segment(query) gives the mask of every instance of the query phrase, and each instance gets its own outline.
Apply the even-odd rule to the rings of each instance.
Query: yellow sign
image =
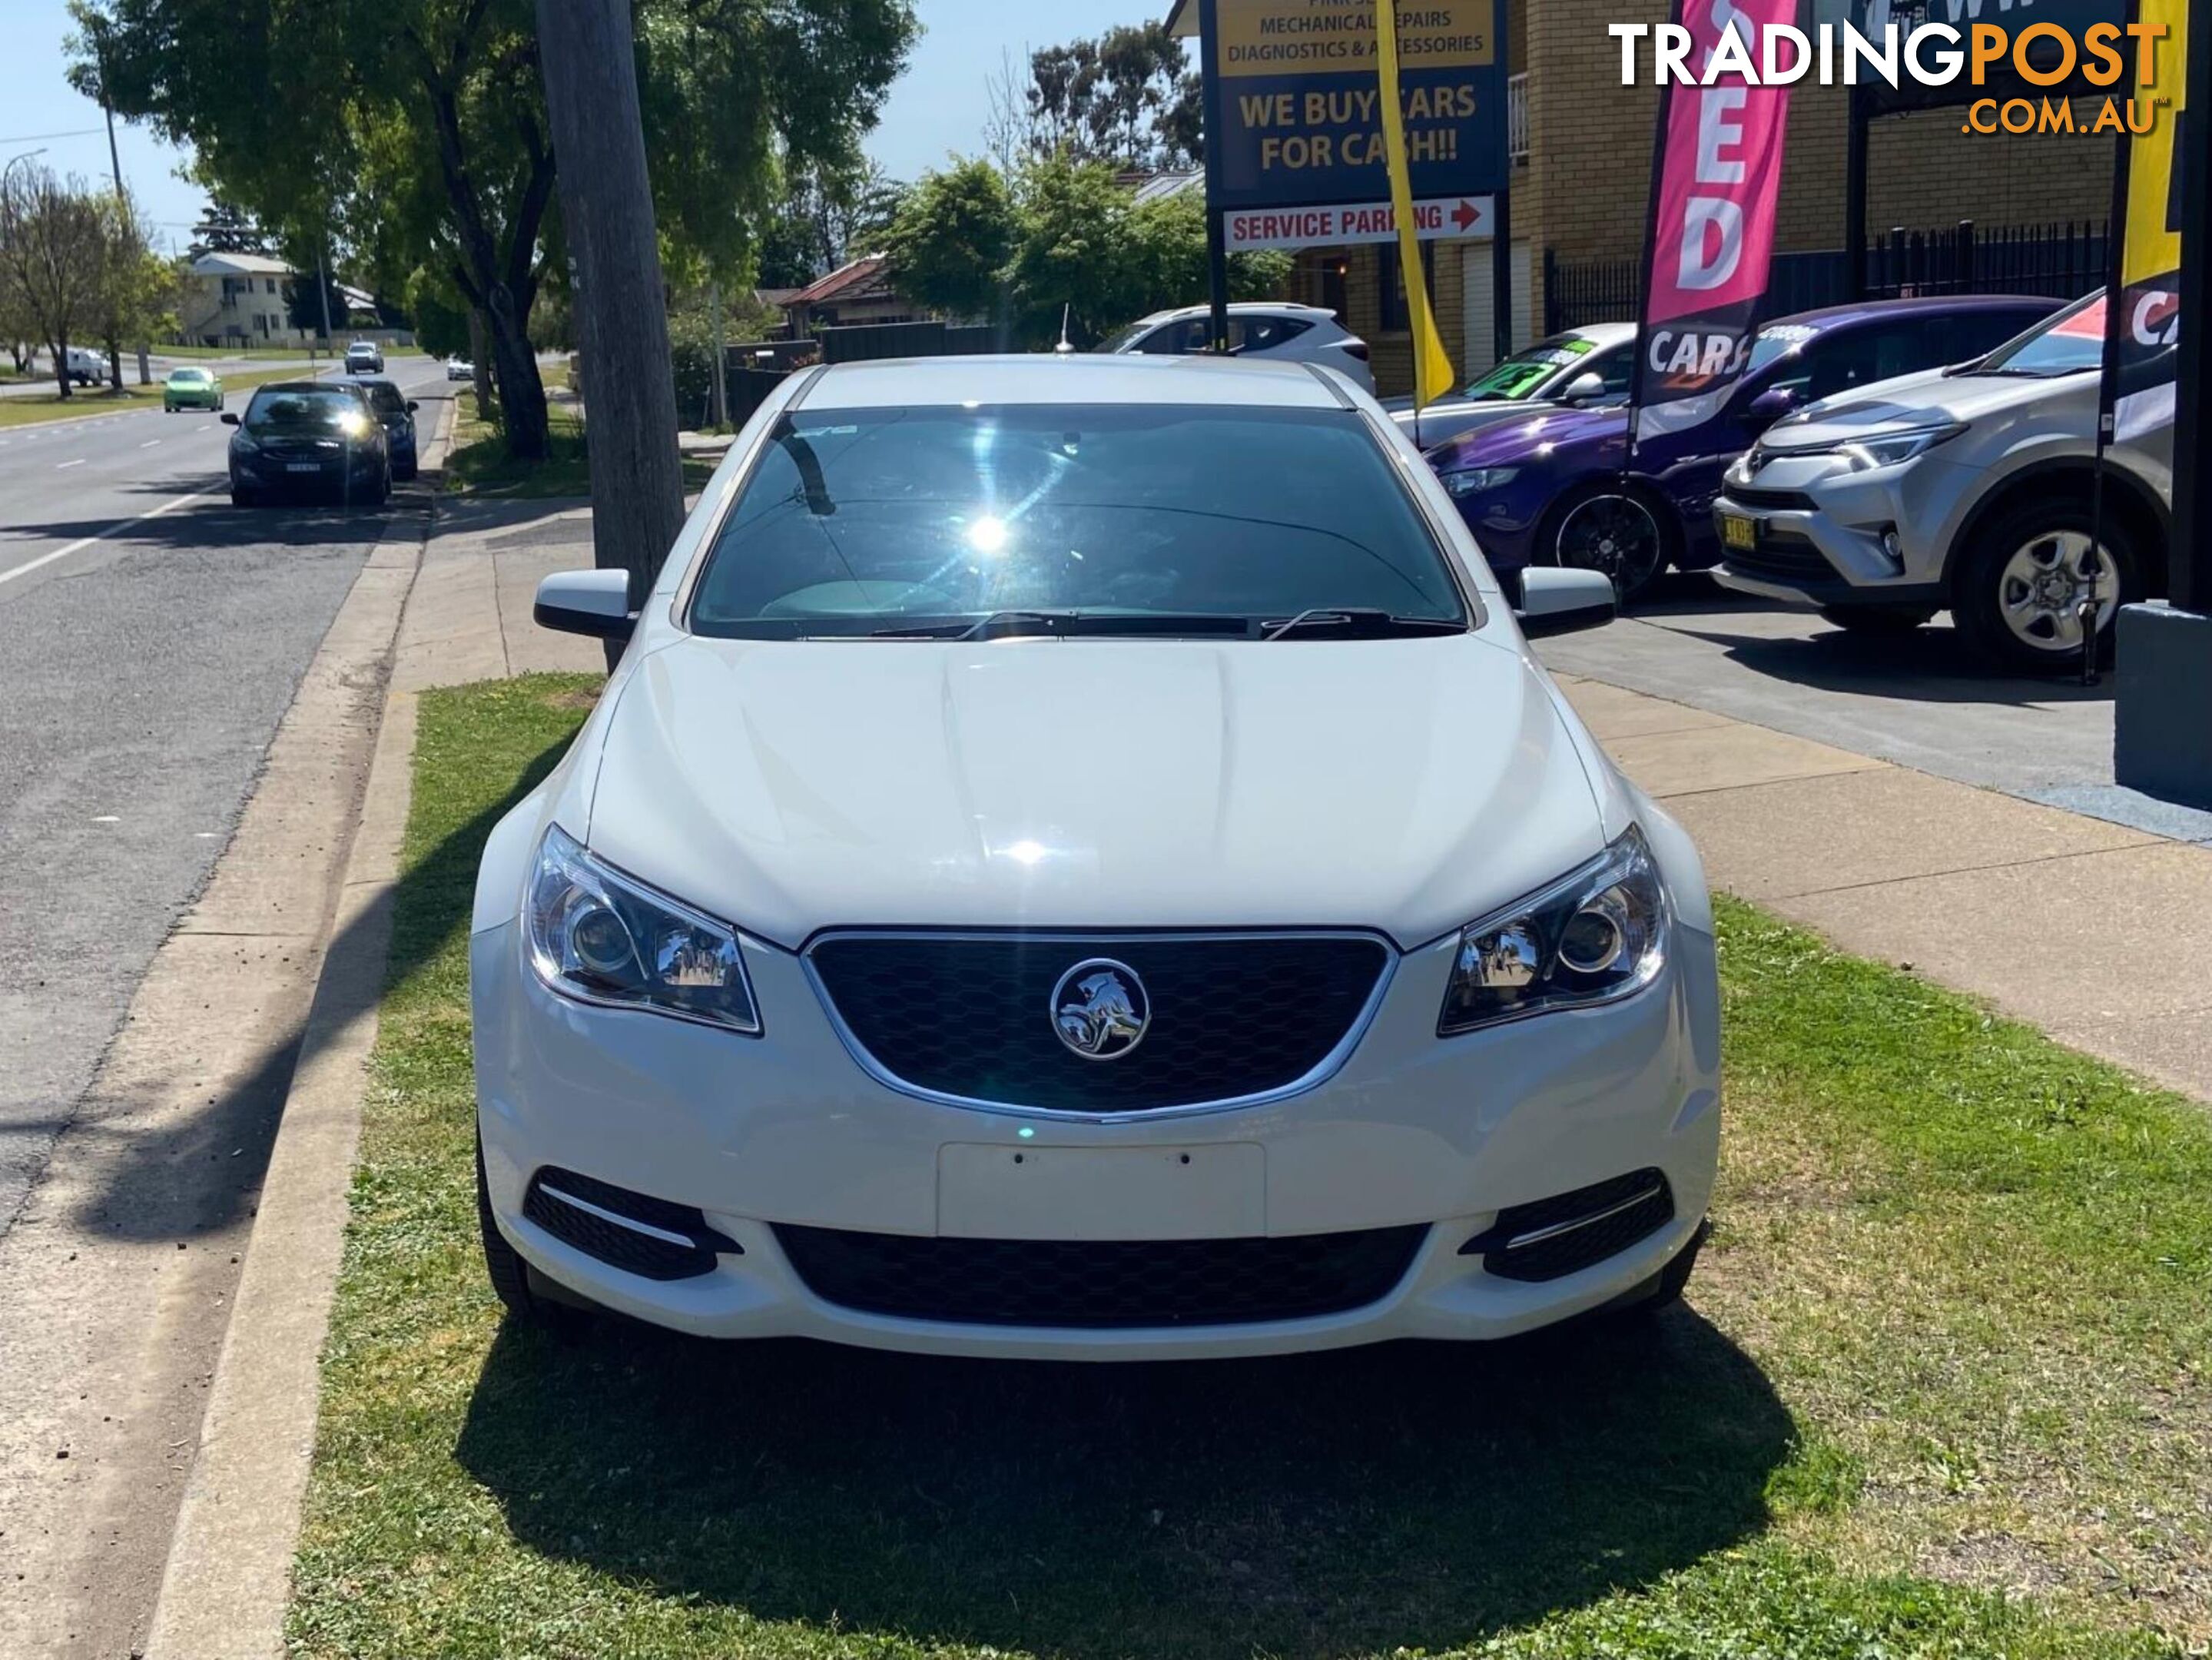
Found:
[[[2188,0],[2139,0],[2139,21],[2145,25],[2165,25],[2167,33],[2146,57],[2153,73],[2138,76],[2136,101],[2169,100],[2163,119],[2157,120],[2148,131],[2130,134],[2121,279],[2124,289],[2171,280],[2179,269],[2181,254],[2175,170],[2175,145],[2185,96]]]
[[[1277,76],[1342,71],[1373,71],[1383,33],[1373,0],[1218,0],[1220,73],[1225,76]],[[1489,66],[1498,60],[1492,0],[1427,0],[1395,13],[1399,60],[1407,71]]]
[[[1401,270],[1407,298],[1412,338],[1417,408],[1452,391],[1453,372],[1433,318],[1419,247],[1399,82],[1400,62],[1395,3],[1374,8],[1376,64],[1391,198],[1398,234]]]

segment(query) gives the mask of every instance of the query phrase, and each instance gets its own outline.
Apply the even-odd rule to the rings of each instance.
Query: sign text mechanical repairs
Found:
[[[1217,40],[1210,42],[1219,121],[1208,143],[1219,145],[1218,210],[1375,202],[1383,197],[1386,164],[1376,68],[1376,8],[1371,0],[1216,0]],[[1426,199],[1486,194],[1506,185],[1504,54],[1496,31],[1496,0],[1417,0],[1397,5],[1402,113],[1413,193]]]

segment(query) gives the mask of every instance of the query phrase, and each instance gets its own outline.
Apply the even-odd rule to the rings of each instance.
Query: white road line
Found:
[[[160,445],[163,441],[160,439],[155,439],[142,443],[139,447],[143,448],[155,447]]]
[[[56,465],[56,470],[63,470],[77,465],[84,465],[86,458],[77,459]]]
[[[11,581],[123,531],[161,516],[177,508],[216,493],[215,489],[203,489],[174,498],[152,510],[48,552],[14,568],[0,571],[0,586]]]

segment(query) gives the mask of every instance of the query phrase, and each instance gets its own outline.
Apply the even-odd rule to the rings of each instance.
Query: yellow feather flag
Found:
[[[1389,177],[1413,337],[1416,407],[1450,392],[1454,384],[1453,368],[1436,326],[1419,252],[1399,83],[1399,58],[1395,0],[1376,0],[1377,70]]]

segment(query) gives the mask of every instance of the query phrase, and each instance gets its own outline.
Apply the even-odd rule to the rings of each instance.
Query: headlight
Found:
[[[1668,908],[1658,868],[1640,831],[1632,826],[1597,859],[1551,886],[1462,930],[1438,1023],[1438,1036],[1449,1036],[1552,1009],[1599,1004],[1627,995],[1650,984],[1664,966]]]
[[[1442,482],[1449,493],[1456,497],[1471,496],[1504,487],[1516,477],[1519,469],[1513,466],[1480,468],[1441,474]]]
[[[1837,446],[1835,453],[1850,461],[1855,471],[1897,465],[1911,459],[1968,430],[1964,423],[1949,423],[1886,434]]]
[[[596,860],[556,825],[548,829],[540,847],[530,885],[526,920],[529,955],[538,975],[557,993],[594,1003],[647,1009],[748,1033],[758,1033],[760,1024],[734,930],[641,886]]]

